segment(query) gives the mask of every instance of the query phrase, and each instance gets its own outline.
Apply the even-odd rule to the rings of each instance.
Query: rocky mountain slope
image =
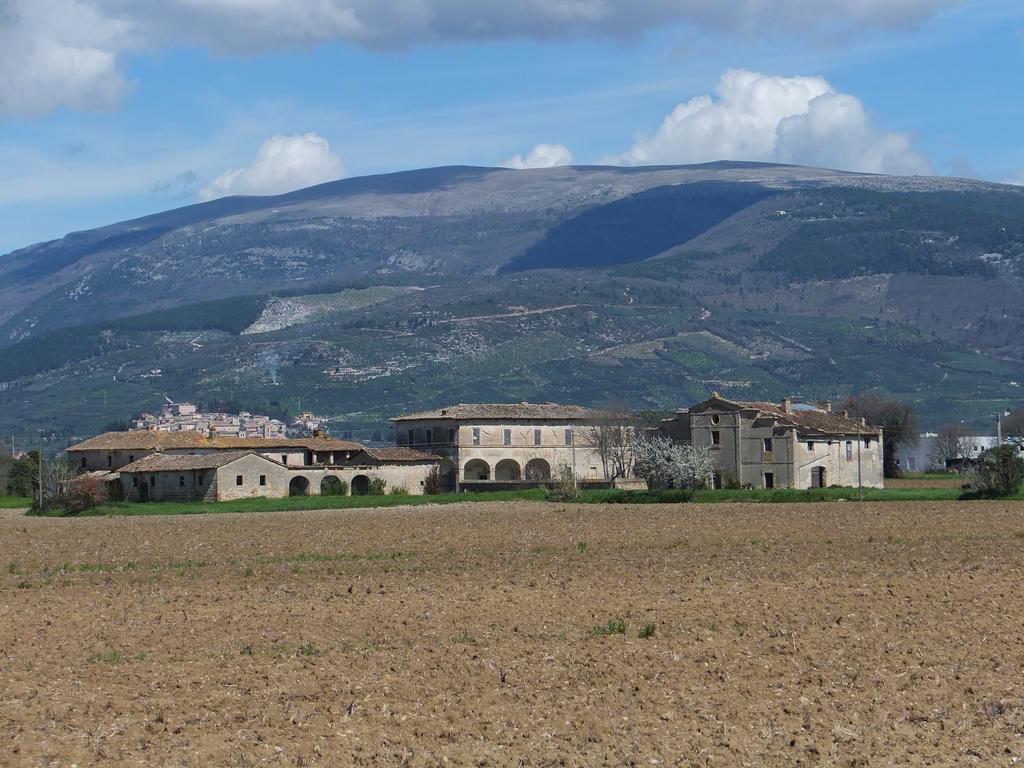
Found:
[[[791,166],[725,162],[696,166],[632,168],[581,167],[520,171],[462,166],[343,180],[270,198],[227,198],[72,235],[0,257],[0,430],[31,427],[78,433],[159,401],[163,394],[285,410],[312,407],[338,416],[338,428],[375,428],[397,410],[459,399],[545,398],[595,403],[623,396],[651,409],[680,406],[714,388],[742,397],[833,396],[875,386],[918,400],[928,419],[985,419],[994,408],[1024,399],[1024,189],[956,179],[873,176]]]

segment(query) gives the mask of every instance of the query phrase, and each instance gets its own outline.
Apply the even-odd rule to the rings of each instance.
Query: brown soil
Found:
[[[955,503],[564,507],[551,504],[484,504],[363,511],[64,520],[0,518],[0,766],[92,765],[225,766],[465,765],[528,766],[670,765],[769,766],[1012,765],[1024,755],[1024,592],[1024,503]],[[626,633],[598,636],[590,628],[622,617]],[[645,624],[655,625],[652,638],[639,637]]]

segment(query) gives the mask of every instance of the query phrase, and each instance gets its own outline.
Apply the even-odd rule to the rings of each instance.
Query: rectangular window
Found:
[[[82,468],[86,468],[87,464],[86,458],[83,456],[81,459],[81,466]]]
[[[503,430],[503,444],[506,446],[510,446],[512,442],[512,430],[508,428]]]
[[[814,443],[810,441],[808,442],[807,443],[807,449],[810,453],[814,451]]]
[[[183,476],[179,476],[179,487],[185,487],[185,477]]]
[[[288,461],[288,455],[286,454],[282,454],[281,457],[281,463],[285,465],[287,465]]]
[[[534,446],[541,446],[541,429],[535,428],[533,431],[533,442]]]
[[[425,429],[425,444],[433,444],[433,429]]]
[[[262,486],[266,486],[266,476],[264,475],[260,475],[259,478],[259,485]]]
[[[129,463],[133,463],[135,460],[135,459],[134,455],[129,455]]]
[[[571,428],[566,428],[564,434],[565,446],[573,446],[573,432]]]
[[[711,445],[721,445],[721,440],[720,431],[716,430],[711,430]]]
[[[846,441],[846,461],[853,461],[853,441]]]
[[[107,457],[108,468],[111,467],[112,467],[112,457],[113,456],[109,455]]]
[[[137,488],[139,484],[139,481],[138,476],[133,476],[132,481],[132,485]]]
[[[203,479],[203,475],[201,474],[200,473],[197,477],[197,485],[202,486],[204,481]]]
[[[773,438],[763,438],[763,451],[766,453],[773,453]]]
[[[480,428],[472,428],[472,443],[475,447],[480,445]]]
[[[769,489],[774,488],[774,473],[768,472],[764,474],[764,488]]]
[[[236,486],[242,486],[244,481],[243,475],[237,475],[236,478]]]
[[[871,448],[870,447],[871,441],[869,437],[865,437],[864,440],[864,447],[867,449]]]

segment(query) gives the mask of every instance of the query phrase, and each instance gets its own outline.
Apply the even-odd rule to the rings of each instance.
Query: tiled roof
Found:
[[[438,462],[442,459],[436,455],[405,447],[384,447],[380,448],[365,448],[352,459],[357,462],[360,455],[365,455],[374,460],[385,462],[414,462],[418,463],[429,462]]]
[[[472,420],[477,419],[513,421],[518,420],[584,420],[593,419],[597,414],[594,410],[580,406],[551,403],[522,403],[470,404],[457,404],[434,410],[409,414],[396,417],[393,421],[421,420],[430,419]]]
[[[296,448],[319,451],[359,450],[363,446],[358,443],[324,437],[290,439],[284,438],[247,438],[208,436],[204,433],[194,431],[166,432],[151,430],[134,430],[125,432],[107,432],[68,448],[69,452],[93,450],[124,450],[157,451],[192,449],[237,450],[271,450],[281,448]]]
[[[219,451],[206,454],[184,455],[176,455],[155,453],[147,456],[120,469],[121,473],[201,470],[218,468],[250,455],[257,456],[265,461],[274,462],[251,450],[240,450],[236,451]]]
[[[850,418],[842,412],[825,410],[818,408],[791,408],[788,412],[783,406],[776,403],[733,401],[718,397],[707,401],[690,409],[692,413],[699,407],[704,410],[717,404],[739,408],[743,410],[754,410],[783,424],[793,426],[803,433],[830,435],[877,434],[881,428],[863,424],[857,419]]]

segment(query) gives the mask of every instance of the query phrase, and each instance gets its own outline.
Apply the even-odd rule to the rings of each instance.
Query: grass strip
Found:
[[[395,495],[375,496],[312,496],[277,498],[255,498],[221,502],[152,502],[148,503],[128,502],[110,503],[73,515],[58,509],[45,515],[54,517],[77,516],[138,516],[270,512],[299,510],[348,509],[390,507],[416,505],[519,500],[542,501],[548,499],[548,492],[542,488],[529,490],[441,494],[430,496]]]

